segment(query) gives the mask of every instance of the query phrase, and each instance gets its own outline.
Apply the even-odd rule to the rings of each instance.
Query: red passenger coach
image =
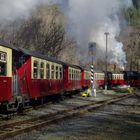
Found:
[[[63,90],[63,66],[61,62],[59,61],[54,60],[42,55],[28,51],[24,49],[21,49],[21,55],[23,54],[24,63],[23,63],[21,67],[17,69],[18,74],[20,81],[20,90],[22,94],[23,95],[28,96],[31,98],[37,99],[37,98],[49,95],[58,94],[60,94]]]
[[[43,102],[48,96],[53,95],[60,95],[64,93],[68,93],[71,94],[71,92],[75,91],[80,90],[84,87],[86,87],[90,86],[90,73],[87,71],[78,66],[65,63],[49,57],[39,54],[35,52],[32,52],[22,48],[16,48],[9,44],[5,42],[0,42],[0,113],[12,111],[17,111],[23,109],[26,105],[34,103],[43,103]]]
[[[83,68],[82,73],[82,81],[81,82],[83,90],[84,89],[90,87],[91,79],[91,72],[87,70],[84,70]]]
[[[12,97],[12,59],[11,61],[12,55],[12,48],[9,48],[9,46],[7,46],[7,44],[3,42],[0,42],[0,102],[9,101]]]
[[[77,66],[73,65],[66,64],[64,70],[64,90],[67,92],[81,89],[82,88],[81,83],[81,68]]]
[[[17,61],[15,61],[14,54],[18,55],[18,49],[13,46],[5,42],[0,40],[0,113],[3,113],[7,111],[7,110],[11,110],[11,108],[15,108],[19,106],[21,100],[19,98],[18,102],[19,100],[18,104],[16,101],[17,97],[18,99],[17,88],[15,88],[15,85],[18,85],[18,82],[15,80],[17,79],[15,75],[14,76],[15,66]],[[14,106],[13,103],[13,102],[15,102]]]
[[[116,73],[118,74],[113,73],[112,76],[112,85],[115,85],[113,86],[118,85],[124,85],[125,83],[124,78],[124,74],[122,73]]]
[[[98,87],[102,87],[103,88],[105,84],[105,74],[101,72],[96,73],[98,72],[94,73],[94,82],[96,83]]]

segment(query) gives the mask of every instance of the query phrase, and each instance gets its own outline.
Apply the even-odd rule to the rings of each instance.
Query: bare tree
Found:
[[[58,57],[59,59],[63,61],[71,64],[75,64],[79,65],[80,64],[80,60],[78,56],[79,51],[77,45],[76,41],[72,38],[70,40],[70,37],[66,36],[65,37],[64,41],[62,45],[65,46],[66,46],[61,52]]]
[[[140,39],[139,41],[140,35],[140,28],[138,27],[128,26],[130,27],[128,27],[122,32],[120,37],[122,42],[123,42],[124,46],[124,50],[126,53],[126,58],[127,64],[126,62],[125,70],[127,70],[140,71],[140,52],[139,54],[140,50]]]
[[[78,57],[78,49],[76,41],[69,36],[68,35],[66,29],[66,20],[64,15],[59,9],[56,5],[43,5],[45,6],[40,5],[33,11],[31,15],[26,21],[24,20],[19,20],[12,22],[14,23],[9,24],[9,29],[8,31],[5,27],[2,31],[3,31],[0,38],[1,38],[8,41],[12,44],[16,45],[17,47],[21,47],[32,50],[32,51],[36,51],[46,55],[55,57],[61,60],[70,63],[77,64],[81,63]]]
[[[16,39],[13,43],[18,45],[19,46],[30,49],[36,51],[40,52],[40,53],[49,55],[50,56],[57,56],[64,46],[62,45],[63,39],[64,41],[65,34],[64,17],[57,7],[55,5],[47,7],[45,6],[38,7],[38,9],[32,13],[32,15],[20,28],[16,35]],[[62,22],[62,16],[63,18],[63,24]],[[61,20],[61,22],[58,21]],[[61,19],[58,18],[60,18],[61,16]]]

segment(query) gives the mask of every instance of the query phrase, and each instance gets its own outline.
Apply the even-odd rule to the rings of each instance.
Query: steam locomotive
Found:
[[[83,88],[86,88],[90,86],[90,71],[86,70],[83,68],[79,66],[68,64],[58,60],[51,58],[48,57],[35,52],[32,52],[28,50],[21,48],[17,48],[3,41],[0,41],[0,113],[3,113],[13,111],[17,111],[20,109],[25,107],[30,104],[38,101],[42,102],[48,97],[51,95],[60,95],[67,92],[70,94],[75,91],[79,90]]]

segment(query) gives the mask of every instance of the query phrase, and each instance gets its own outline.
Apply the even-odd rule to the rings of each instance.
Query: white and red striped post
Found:
[[[91,89],[92,93],[94,93],[95,98],[96,96],[96,90],[94,86],[94,72],[93,68],[94,68],[92,64],[91,66]]]
[[[91,65],[91,89],[93,86],[94,80],[94,76],[93,65]]]
[[[96,49],[96,43],[94,42],[90,42],[89,45],[89,54],[90,54],[92,58],[91,67],[91,90],[93,94],[94,92],[94,96],[96,96],[94,91],[96,90],[94,87],[94,69],[93,68],[95,67],[93,67],[95,59]]]

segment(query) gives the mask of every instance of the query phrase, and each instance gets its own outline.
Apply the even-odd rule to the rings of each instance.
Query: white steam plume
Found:
[[[37,5],[42,4],[48,4],[55,3],[59,4],[61,3],[62,5],[62,1],[60,0],[0,0],[0,25],[6,25],[10,23],[8,22],[12,22],[16,20],[17,19],[25,19],[29,17],[30,16],[30,12],[35,8],[36,8]]]
[[[83,51],[83,53],[81,52],[84,61],[88,55],[84,52],[88,52],[88,42],[96,42],[99,51],[97,53],[96,57],[98,57],[104,59],[105,48],[106,46],[105,40],[106,41],[104,33],[109,31],[108,42],[108,61],[111,62],[119,64],[120,66],[124,64],[126,62],[125,58],[125,54],[123,51],[123,45],[122,43],[117,41],[116,38],[119,35],[121,27],[119,26],[124,22],[123,18],[120,22],[119,18],[120,12],[123,8],[127,8],[132,5],[132,1],[130,0],[69,0],[69,13],[68,13],[72,27],[72,32],[75,34],[78,41],[82,47]]]
[[[108,59],[110,62],[117,63],[121,65],[126,62],[125,58],[125,54],[123,51],[123,45],[122,43],[117,41],[116,38],[119,35],[120,31],[120,26],[124,21],[121,17],[121,21],[120,21],[118,16],[120,13],[121,9],[130,7],[132,4],[132,0],[0,0],[0,26],[8,24],[13,21],[19,18],[24,19],[28,18],[30,16],[30,12],[38,5],[41,4],[56,3],[63,7],[69,18],[69,24],[71,28],[72,33],[74,34],[77,40],[77,41],[81,47],[81,53],[83,60],[87,60],[88,54],[88,43],[93,41],[97,43],[99,50],[97,53],[97,57],[104,59],[105,45],[105,37],[104,32],[109,32],[110,33],[108,37]]]

